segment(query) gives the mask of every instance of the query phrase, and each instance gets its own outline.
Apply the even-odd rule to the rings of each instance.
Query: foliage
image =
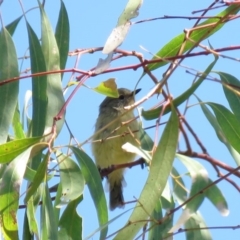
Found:
[[[1,232],[5,239],[82,239],[84,228],[83,220],[77,210],[84,200],[84,190],[87,185],[91,195],[98,219],[99,227],[88,239],[98,232],[100,240],[113,236],[108,231],[109,225],[120,218],[124,212],[115,218],[109,219],[107,204],[99,172],[89,154],[83,150],[84,144],[91,140],[91,137],[82,143],[74,142],[75,137],[67,124],[66,111],[75,94],[88,80],[97,75],[112,72],[113,76],[90,90],[106,95],[117,97],[116,85],[114,81],[114,75],[116,71],[142,68],[143,72],[136,85],[145,78],[154,83],[154,87],[145,91],[145,96],[134,105],[134,109],[151,97],[161,94],[162,101],[154,97],[155,104],[141,111],[141,121],[147,122],[154,120],[155,135],[148,134],[146,129],[141,131],[141,147],[134,150],[144,159],[149,170],[147,179],[127,222],[116,230],[115,239],[132,239],[147,234],[149,239],[171,239],[174,235],[186,233],[185,239],[212,239],[211,232],[199,211],[200,207],[207,198],[223,217],[229,215],[228,205],[223,192],[216,184],[221,181],[227,181],[239,191],[239,187],[231,179],[232,175],[239,177],[239,167],[233,168],[216,159],[207,152],[205,147],[189,124],[186,114],[189,99],[195,99],[209,123],[215,132],[219,141],[225,145],[238,166],[239,165],[240,141],[240,113],[239,80],[228,72],[214,72],[219,79],[214,79],[210,76],[221,52],[211,47],[199,52],[191,53],[200,47],[202,42],[220,31],[230,22],[235,20],[240,7],[236,4],[222,4],[223,10],[214,16],[206,20],[199,19],[191,29],[174,37],[163,46],[159,46],[159,50],[152,59],[145,59],[134,48],[132,52],[116,48],[124,41],[129,30],[132,26],[130,20],[138,15],[144,5],[142,1],[130,0],[119,18],[117,25],[110,35],[104,47],[70,51],[69,46],[71,42],[70,36],[71,24],[68,12],[62,0],[55,31],[43,4],[39,2],[37,9],[41,17],[41,36],[33,27],[33,23],[28,21],[27,12],[6,26],[2,25],[0,36],[0,144],[0,200]],[[205,71],[195,74],[195,81],[176,97],[172,97],[167,84],[185,59],[192,57],[198,58],[202,54],[214,56]],[[29,50],[28,50],[31,73],[26,76],[20,73],[20,68],[13,36],[20,23],[24,23],[28,40]],[[206,79],[211,79],[221,84],[229,107],[224,106],[218,102],[203,102],[195,93]],[[70,56],[97,52],[104,50],[108,55],[106,59],[100,59],[98,64],[86,71],[74,67],[70,70],[65,68]],[[31,79],[31,96],[26,98],[31,100],[31,104],[26,100],[22,112],[19,107],[24,98],[19,89],[25,78]],[[139,60],[139,63],[119,68],[110,68],[110,63],[119,59],[132,56]],[[197,158],[207,160],[214,168],[218,175],[218,180],[212,179],[204,165]],[[17,214],[23,208],[25,212],[24,225],[18,225]],[[65,73],[70,71],[73,75],[66,88],[62,87]],[[160,81],[154,71],[163,68],[166,64],[168,68]],[[69,137],[65,137],[65,142],[58,143],[59,135],[67,129]],[[168,120],[158,139],[158,130],[163,121],[163,115]],[[175,166],[175,158],[186,169],[186,173]],[[192,142],[197,142],[199,150],[191,149]],[[182,151],[178,145],[186,143],[187,151]],[[49,182],[54,179],[57,184],[49,188]],[[204,17],[217,1],[203,13]],[[225,176],[220,171],[221,167],[228,172]],[[24,204],[20,204],[20,196],[24,195]],[[183,135],[183,141],[178,137]],[[66,95],[67,89],[71,93]],[[227,50],[233,50],[230,46]]]

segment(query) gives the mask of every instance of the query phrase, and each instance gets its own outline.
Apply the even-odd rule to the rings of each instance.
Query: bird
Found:
[[[122,145],[128,142],[136,146],[139,144],[139,125],[134,114],[134,109],[126,110],[125,107],[134,104],[134,97],[142,89],[136,89],[135,91],[131,91],[125,88],[119,88],[118,91],[119,98],[106,97],[100,105],[99,108],[99,114],[95,126],[95,134],[93,138],[92,151],[96,164],[99,170],[108,168],[114,165],[132,162],[136,158],[134,153],[127,152],[122,149]],[[123,175],[125,169],[121,168],[112,172],[106,177],[109,184],[109,206],[110,210],[114,210],[115,208],[124,206],[124,200],[122,187],[123,187],[125,181]],[[99,132],[99,130],[108,124],[114,120],[116,120],[104,129],[105,130]]]

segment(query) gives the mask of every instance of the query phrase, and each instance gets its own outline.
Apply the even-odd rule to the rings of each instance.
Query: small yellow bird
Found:
[[[133,161],[135,157],[135,154],[124,151],[121,146],[128,142],[134,145],[138,145],[139,133],[139,126],[137,120],[132,120],[135,118],[133,110],[127,111],[124,107],[128,106],[134,103],[134,96],[142,89],[138,89],[133,91],[123,88],[118,89],[119,97],[117,98],[106,97],[100,105],[99,110],[99,115],[96,123],[95,130],[96,133],[99,130],[115,119],[118,119],[108,127],[95,136],[93,140],[102,140],[92,144],[92,150],[95,160],[97,167],[101,170],[109,167],[112,165],[127,163]],[[108,175],[108,180],[110,187],[110,210],[113,210],[117,207],[122,207],[124,204],[124,200],[122,190],[123,175],[124,169],[119,169],[114,171]],[[108,139],[108,138],[117,135],[122,135],[117,137]],[[130,122],[127,124],[122,125],[123,121],[124,122]],[[127,113],[122,116],[120,116],[124,113]],[[130,133],[128,128],[130,128],[131,135]],[[113,130],[118,129],[115,131]]]

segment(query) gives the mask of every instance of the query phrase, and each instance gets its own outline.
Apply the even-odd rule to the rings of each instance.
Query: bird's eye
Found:
[[[119,98],[119,99],[123,100],[124,99],[124,95],[120,95]]]

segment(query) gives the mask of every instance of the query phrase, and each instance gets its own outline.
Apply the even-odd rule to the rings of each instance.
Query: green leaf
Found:
[[[19,17],[12,22],[6,26],[7,31],[11,34],[9,35],[13,35],[16,29],[16,28],[20,21],[22,17],[21,15],[20,17]]]
[[[202,240],[212,240],[212,238],[210,232],[207,228],[207,226],[199,212],[197,213],[192,214],[191,218],[185,223],[185,228],[188,229],[195,229],[192,231],[186,231],[186,239],[189,240],[197,239]],[[206,228],[204,229],[199,229],[201,228]]]
[[[22,239],[27,240],[32,240],[32,234],[30,232],[28,220],[27,215],[25,210],[23,228]]]
[[[62,207],[62,206],[67,204],[71,201],[74,200],[82,195],[83,193],[84,188],[85,184],[84,178],[80,169],[78,165],[70,158],[63,154],[59,152],[57,153],[59,155],[57,156],[59,165],[60,176],[62,187],[62,196],[59,203],[55,206],[58,207]]]
[[[221,128],[228,143],[231,144],[240,154],[240,144],[239,146],[240,138],[240,127],[239,129],[240,122],[233,113],[223,106],[219,104],[213,103],[207,103],[212,109]]]
[[[206,169],[198,162],[193,159],[186,156],[180,154],[176,154],[176,156],[185,166],[187,168],[192,179],[192,184],[189,196],[189,199],[199,193],[202,189],[206,187],[209,183],[208,173]],[[195,212],[196,212],[202,203],[205,197],[205,195],[204,194],[200,194],[187,203],[186,208],[190,209],[190,213]]]
[[[204,72],[199,78],[191,87],[178,97],[174,99],[173,100],[172,102],[175,107],[177,107],[183,103],[185,101],[193,94],[210,72],[214,66],[218,59],[219,58],[215,56],[215,60],[210,64]],[[147,120],[157,119],[162,111],[163,106],[159,106],[161,107],[152,110],[146,111],[142,110],[142,116]],[[171,111],[171,107],[169,104],[165,109],[163,113],[163,115],[168,113]]]
[[[231,75],[226,73],[220,72],[216,72],[220,77],[222,82],[226,84],[222,84],[224,92],[230,106],[233,112],[239,121],[240,121],[240,110],[239,112],[240,106],[240,95],[239,97],[240,91],[239,92],[240,86],[240,82],[238,79]]]
[[[102,181],[99,173],[95,165],[90,157],[85,153],[78,148],[74,147],[71,147],[72,150],[80,166],[87,185],[88,185],[89,190],[95,205],[97,212],[99,224],[101,226],[107,223],[108,221],[108,212],[106,200],[104,192],[102,185]],[[100,239],[105,239],[107,235],[108,228],[106,227],[101,230],[101,232]]]
[[[149,216],[153,211],[164,189],[171,170],[174,158],[178,140],[178,117],[173,106],[172,113],[162,135],[161,139],[153,156],[152,165],[151,163],[150,169],[149,176],[142,192],[138,200],[135,208],[129,219],[127,224],[117,235],[114,239],[134,239],[134,237],[140,229],[146,222]],[[138,220],[141,219],[141,221]]]
[[[154,144],[152,139],[150,137],[145,130],[142,129],[142,127],[139,127],[140,130],[139,131],[140,138],[139,138],[141,142],[141,148],[145,150],[150,151],[152,150]]]
[[[11,141],[4,144],[0,145],[0,163],[7,163],[9,162],[16,157],[21,153],[31,146],[39,142],[43,138],[41,137],[37,137],[33,138],[28,138]]]
[[[26,138],[23,126],[20,120],[20,110],[19,112],[18,104],[17,104],[14,114],[12,122],[12,124],[14,135],[16,139],[21,139]]]
[[[21,182],[22,182],[27,163],[29,159],[34,146],[31,146],[25,151],[20,154],[7,166],[0,182],[0,203],[1,227],[5,239],[18,239],[18,237],[17,212],[19,204],[20,190]]]
[[[36,238],[39,239],[38,228],[37,222],[35,209],[33,197],[31,197],[27,204],[27,210],[26,208],[28,223],[28,228],[31,234],[31,235],[35,235]]]
[[[173,166],[172,171],[173,178],[172,176],[173,190],[174,196],[181,205],[185,200],[186,202],[187,196],[187,191],[183,180],[181,176],[175,168]]]
[[[216,118],[213,113],[209,110],[205,103],[202,102],[201,99],[196,96],[196,97],[198,100],[200,104],[202,110],[208,120],[214,129],[217,136],[221,142],[226,143],[226,140],[223,133],[221,128],[218,123]]]
[[[42,136],[44,131],[46,119],[47,105],[48,100],[47,99],[47,78],[45,74],[41,76],[36,76],[32,77],[32,105],[33,103],[32,110],[32,136]],[[28,35],[29,41],[29,45],[31,65],[31,70],[32,74],[42,72],[46,72],[46,66],[41,46],[37,36],[29,24],[28,22],[27,25]],[[35,162],[34,165],[40,164]]]
[[[69,47],[69,39],[70,29],[68,15],[63,1],[61,1],[61,8],[60,10],[56,28],[55,36],[59,51],[60,57],[60,69],[64,69],[65,67],[68,55]]]
[[[42,198],[41,215],[41,238],[42,240],[51,239],[58,239],[58,229],[56,221],[55,223],[54,212],[52,202],[47,182],[46,181],[45,185]]]
[[[24,179],[29,181],[32,182],[34,181],[35,176],[37,172],[38,171],[36,171],[31,168],[27,166],[24,176]],[[53,179],[52,178],[54,174],[50,174],[47,176],[47,180]]]
[[[12,121],[17,103],[18,94],[19,90],[19,83],[20,82],[16,81],[0,86],[0,143],[6,142],[10,125]],[[5,80],[15,77],[19,77],[17,57],[15,47],[12,39],[10,35],[6,29],[2,28],[0,35],[0,51],[1,55],[0,58],[0,83]]]
[[[28,189],[25,197],[24,202],[26,203],[28,202],[30,198],[37,190],[37,189],[42,182],[43,182],[45,177],[46,177],[47,168],[49,160],[49,154],[47,154],[44,159],[40,164],[38,168],[32,183],[31,184]]]
[[[97,87],[93,88],[93,90],[104,95],[109,96],[107,97],[118,98],[119,96],[119,95],[116,83],[115,82],[115,78],[111,78],[107,80],[100,83]]]
[[[192,179],[192,184],[189,196],[190,201],[187,202],[186,206],[183,211],[176,223],[169,232],[172,233],[177,230],[191,218],[192,214],[196,212],[202,203],[205,197],[205,194],[199,194],[199,192],[206,187],[209,183],[208,173],[207,172],[205,168],[198,162],[186,156],[180,154],[176,154],[176,156],[185,166],[187,168]],[[182,200],[180,198],[180,204]]]
[[[157,221],[158,219],[162,219],[163,217],[161,202],[159,199],[158,201],[153,212],[151,216],[152,218],[152,219],[156,220],[156,222],[152,221],[150,223],[149,229],[150,227],[148,238],[149,240],[156,239],[162,239],[162,224],[158,224]]]
[[[218,187],[217,185],[213,185],[208,189],[206,190],[205,194],[206,196],[214,206],[218,209],[222,216],[227,216],[229,213],[228,206],[226,200],[223,195],[221,191]],[[212,180],[209,179],[208,185],[211,184],[212,184]]]
[[[61,209],[56,207],[60,201],[60,199],[62,195],[62,185],[60,181],[57,187],[57,191],[54,204],[54,211],[55,221],[58,222],[59,222],[60,211]]]
[[[150,227],[149,236],[149,240],[156,239],[167,239],[173,234],[169,234],[168,231],[172,228],[174,215],[173,214],[164,219],[164,221],[158,221],[164,217],[162,213],[161,212],[163,208],[167,210],[170,209],[174,209],[175,204],[174,201],[173,196],[172,198],[170,187],[169,189],[169,184],[167,183],[161,197],[161,201],[158,201],[152,214],[151,218],[156,221],[151,221],[150,224],[149,229]],[[170,195],[167,197],[165,196]]]
[[[83,222],[81,217],[78,214],[76,210],[77,207],[80,202],[82,201],[83,197],[81,196],[74,200],[69,203],[63,213],[59,222],[59,226],[58,226],[60,229],[58,233],[59,240],[72,239],[82,239],[83,226]]]
[[[239,11],[240,7],[235,5],[231,5],[223,11],[217,15],[215,15],[221,17],[220,19],[218,18],[211,18],[207,20],[196,26],[197,29],[192,32],[190,36],[191,41],[186,41],[186,43],[184,49],[182,53],[183,53],[189,50],[194,47],[196,41],[197,42],[201,41],[207,38],[222,28],[225,24],[226,23],[222,23],[222,19],[228,19],[228,16],[236,14]],[[177,55],[185,39],[185,33],[182,33],[174,38],[169,42],[160,50],[154,55],[156,55],[153,59],[165,58],[169,57],[173,57]],[[163,61],[162,62],[152,63],[154,64],[149,64],[148,67],[150,71],[154,70],[167,64],[169,62]],[[201,28],[198,27],[201,26]]]
[[[47,71],[55,71],[60,70],[60,62],[58,46],[53,32],[50,23],[44,10],[41,4],[39,3],[41,14],[42,39],[42,49],[45,60],[46,66]],[[52,127],[54,117],[59,113],[62,108],[64,104],[64,100],[62,88],[61,77],[60,73],[53,74],[47,75],[47,94],[48,100],[46,120],[45,129],[48,133]],[[60,120],[57,121],[57,133],[59,133],[63,125],[65,113],[63,113]]]
[[[197,97],[197,98],[200,103],[201,108],[206,117],[214,129],[217,136],[221,142],[225,144],[225,145],[228,149],[233,158],[238,166],[240,165],[240,154],[228,143],[220,126],[219,125],[217,120],[213,113],[208,109],[205,104],[203,104],[201,100]]]

